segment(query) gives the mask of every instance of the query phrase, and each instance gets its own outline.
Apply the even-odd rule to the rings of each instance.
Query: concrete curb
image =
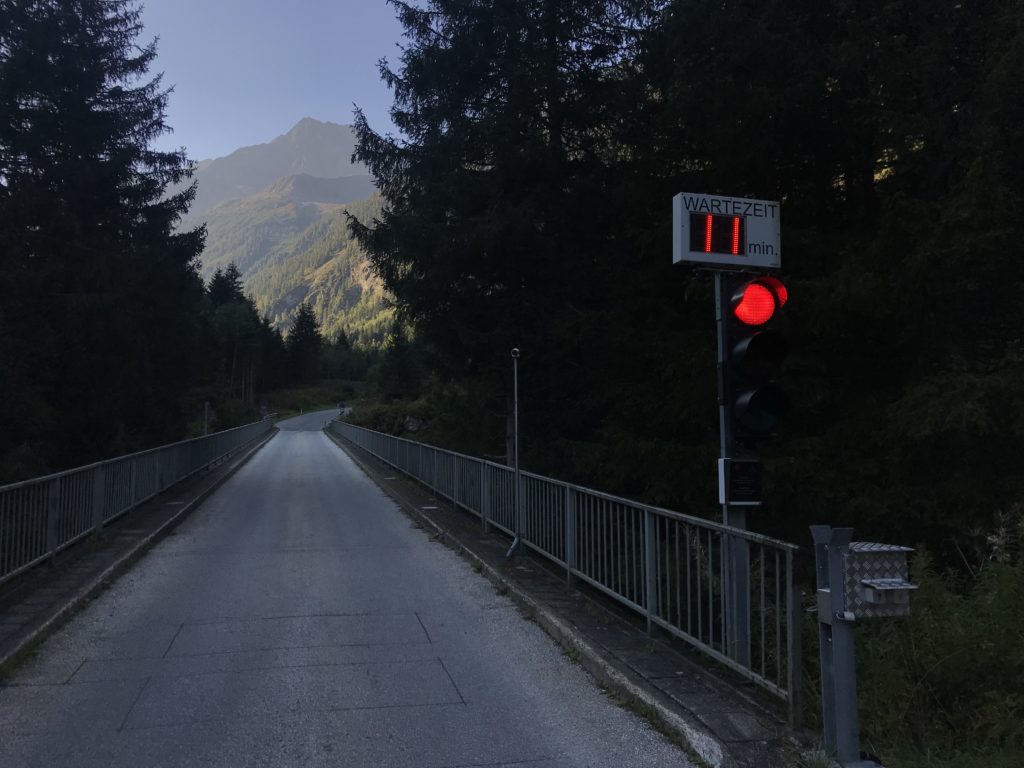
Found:
[[[478,556],[466,545],[406,499],[378,482],[377,473],[337,437],[325,429],[324,433],[360,467],[374,482],[408,514],[432,532],[432,536],[454,550],[472,563],[475,569],[511,598],[516,605],[562,647],[579,655],[578,661],[599,683],[615,696],[649,719],[660,729],[679,741],[706,765],[712,768],[727,768],[728,750],[708,729],[691,721],[666,704],[661,695],[628,672],[621,669],[590,643],[574,628],[549,609],[542,605]]]
[[[269,434],[234,460],[224,473],[157,528],[132,545],[130,549],[81,588],[51,616],[41,623],[30,629],[26,635],[18,640],[13,648],[0,657],[0,680],[20,665],[31,652],[51,634],[73,617],[76,613],[126,571],[183,520],[201,503],[219,488],[261,448],[278,433],[276,426]]]

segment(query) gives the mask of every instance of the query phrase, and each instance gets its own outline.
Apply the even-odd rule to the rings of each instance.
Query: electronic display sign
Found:
[[[778,202],[771,201],[697,194],[679,193],[673,199],[673,263],[688,262],[697,264],[741,268],[781,268],[780,206]]]

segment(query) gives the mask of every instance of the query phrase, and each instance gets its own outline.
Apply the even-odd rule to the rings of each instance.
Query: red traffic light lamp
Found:
[[[789,408],[789,398],[771,379],[778,371],[788,352],[788,344],[781,327],[783,323],[782,310],[788,299],[787,287],[775,277],[761,276],[751,279],[743,276],[732,292],[727,324],[725,379],[727,419],[731,441],[749,445],[772,434],[776,429],[781,417]]]
[[[748,326],[760,326],[769,322],[788,301],[788,291],[781,281],[773,277],[759,277],[742,284],[734,293],[732,299],[732,312],[736,319]]]

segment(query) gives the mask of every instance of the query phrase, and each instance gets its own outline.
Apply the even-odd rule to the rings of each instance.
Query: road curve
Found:
[[[85,768],[95,766],[320,766],[420,768],[689,766],[687,757],[642,721],[605,699],[590,678],[462,559],[424,534],[318,429],[332,414],[319,412],[280,423],[283,430],[169,536],[41,648],[36,657],[0,687],[0,765]]]

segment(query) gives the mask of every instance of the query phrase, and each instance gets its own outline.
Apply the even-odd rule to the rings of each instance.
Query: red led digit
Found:
[[[739,255],[740,229],[740,217],[734,217],[732,224],[732,247],[731,251],[732,255]]]
[[[705,246],[704,250],[708,253],[712,252],[712,230],[713,216],[709,214],[706,216],[705,229]]]

